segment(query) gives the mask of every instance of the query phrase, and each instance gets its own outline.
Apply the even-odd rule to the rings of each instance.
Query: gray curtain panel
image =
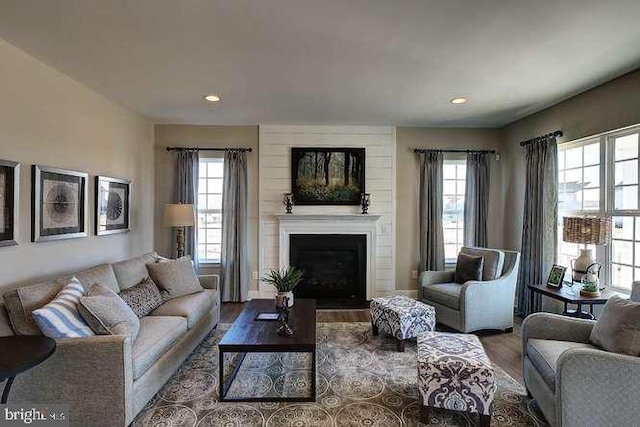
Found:
[[[420,271],[433,271],[444,270],[444,248],[443,225],[443,153],[438,151],[429,151],[420,154],[420,180],[419,211],[420,233]]]
[[[244,302],[248,299],[250,276],[248,254],[248,214],[247,205],[248,201],[247,186],[247,152],[235,150],[227,150],[224,159],[224,174],[222,216],[222,242],[221,265],[222,272],[221,293],[222,301]]]
[[[175,198],[177,203],[192,204],[196,205],[197,201],[199,177],[199,154],[197,150],[177,151],[177,178],[175,192]],[[196,227],[185,227],[185,255],[189,255],[192,257],[196,271],[198,271],[197,231]],[[174,247],[174,255],[177,255],[176,250]]]
[[[464,244],[467,246],[487,247],[487,222],[489,202],[490,184],[490,153],[468,153],[467,158],[466,181],[465,201],[464,210]]]
[[[525,146],[526,170],[526,181],[523,226],[521,265],[517,291],[518,297],[518,313],[524,317],[532,312],[540,309],[541,301],[540,295],[536,294],[533,307],[531,307],[530,294],[527,285],[545,283],[555,259],[557,240],[557,204],[558,200],[557,181],[557,144],[555,138],[549,138],[545,141]]]

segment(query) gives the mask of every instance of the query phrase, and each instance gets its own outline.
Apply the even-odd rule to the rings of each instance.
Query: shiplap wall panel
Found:
[[[370,213],[382,216],[377,224],[376,274],[373,295],[384,294],[395,289],[395,227],[394,223],[395,203],[395,129],[391,127],[361,126],[286,126],[266,125],[259,128],[260,155],[259,166],[260,185],[259,190],[260,234],[259,274],[261,278],[269,268],[278,268],[279,260],[279,225],[275,215],[284,213],[283,194],[291,191],[291,147],[346,147],[365,148],[366,152],[365,163],[366,191],[371,194],[371,202]],[[348,214],[359,213],[359,206],[294,206],[294,214]],[[267,289],[261,283],[260,290]]]

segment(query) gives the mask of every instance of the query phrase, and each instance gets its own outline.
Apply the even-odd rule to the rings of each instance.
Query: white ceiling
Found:
[[[206,124],[363,124],[498,127],[525,116],[640,66],[640,0],[178,0],[0,0],[0,37],[122,105],[159,122]],[[214,106],[201,99],[208,92],[220,92],[223,102]],[[468,105],[451,106],[450,98],[468,96]]]

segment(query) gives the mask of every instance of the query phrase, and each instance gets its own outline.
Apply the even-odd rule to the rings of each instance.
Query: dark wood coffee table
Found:
[[[255,299],[246,303],[243,310],[230,329],[218,344],[219,354],[219,389],[220,401],[268,402],[310,402],[316,400],[316,301],[312,299],[295,299],[294,304],[290,312],[289,323],[295,331],[293,335],[288,337],[278,335],[276,332],[281,322],[276,321],[260,321],[255,319],[259,312],[275,312],[275,299]],[[225,397],[232,383],[241,366],[246,354],[252,352],[268,353],[273,352],[304,352],[311,353],[312,360],[311,367],[311,395],[307,397],[253,397],[231,398]],[[240,358],[229,376],[225,381],[224,364],[224,353],[240,353]]]
[[[595,297],[581,296],[579,290],[581,284],[575,284],[572,290],[564,284],[560,289],[543,284],[527,285],[530,292],[530,306],[533,311],[535,301],[534,297],[536,293],[564,302],[564,310],[562,314],[569,316],[590,319],[594,319],[593,306],[605,304],[613,295],[622,295],[617,292],[607,288],[601,291],[601,296]],[[568,304],[576,304],[577,310],[568,310]],[[583,305],[589,305],[590,309],[589,312],[583,311]]]

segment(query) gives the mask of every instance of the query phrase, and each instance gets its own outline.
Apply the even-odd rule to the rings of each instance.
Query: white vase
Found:
[[[278,292],[278,293],[275,298],[276,302],[276,307],[278,308],[283,306],[283,302],[285,297],[288,298],[288,307],[292,307],[294,304],[294,296],[292,292]]]

